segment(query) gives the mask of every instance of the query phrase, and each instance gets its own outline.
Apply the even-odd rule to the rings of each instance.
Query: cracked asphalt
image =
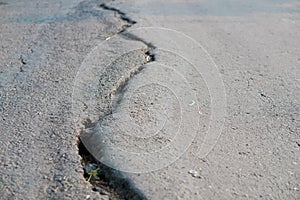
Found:
[[[1,139],[0,189],[1,199],[74,199],[99,198],[108,199],[107,195],[101,195],[91,190],[91,185],[83,178],[83,168],[80,162],[81,158],[78,153],[77,140],[71,110],[71,101],[74,79],[83,59],[91,49],[106,38],[118,32],[125,23],[99,7],[102,1],[78,1],[9,1],[0,5],[1,25],[0,81]]]
[[[113,195],[92,190],[92,186],[86,181],[78,149],[78,136],[88,139],[83,142],[94,157],[113,169],[101,168],[111,181],[111,186],[126,199],[299,199],[300,140],[299,136],[300,18],[300,5],[298,1],[289,0],[237,1],[173,0],[161,2],[149,0],[91,1],[3,0],[0,4],[0,114],[1,139],[0,144],[0,194],[2,199],[114,199]],[[179,139],[173,136],[179,130]],[[151,52],[145,53],[150,46]],[[76,93],[77,86],[81,89]],[[129,197],[125,193],[134,195]]]

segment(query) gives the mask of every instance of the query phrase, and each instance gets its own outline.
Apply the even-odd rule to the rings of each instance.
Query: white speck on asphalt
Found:
[[[192,101],[189,105],[189,106],[193,106],[195,103],[195,101]]]
[[[187,172],[193,176],[191,177],[200,178],[200,176],[196,170],[190,170],[191,171]]]

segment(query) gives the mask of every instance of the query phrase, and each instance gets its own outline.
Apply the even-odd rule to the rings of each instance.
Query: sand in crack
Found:
[[[146,61],[147,56],[144,51],[138,51],[128,53],[119,58],[109,65],[104,68],[99,78],[98,88],[98,92],[95,96],[100,100],[97,107],[101,109],[99,119],[100,121],[103,117],[112,113],[112,109],[120,103],[123,90],[125,86],[129,79],[141,70]],[[108,106],[102,106],[106,104]]]
[[[133,51],[124,54],[115,60],[110,64],[104,67],[99,74],[98,78],[94,80],[91,84],[94,84],[97,89],[93,95],[97,102],[93,108],[87,103],[86,107],[87,111],[87,115],[92,115],[91,111],[97,113],[97,121],[93,121],[88,118],[84,119],[81,119],[84,127],[80,132],[80,137],[82,141],[79,144],[80,152],[79,152],[83,159],[83,164],[85,169],[85,173],[88,173],[85,167],[91,164],[96,164],[101,169],[99,175],[101,179],[107,186],[107,188],[103,187],[103,184],[97,184],[100,182],[94,181],[91,182],[97,190],[101,189],[106,191],[113,190],[119,197],[131,199],[145,199],[131,183],[126,181],[119,172],[111,168],[107,167],[93,158],[91,154],[88,156],[84,155],[89,151],[94,153],[98,151],[94,149],[95,146],[99,146],[99,144],[93,144],[94,141],[88,140],[89,136],[95,132],[95,126],[112,113],[114,109],[116,109],[122,100],[122,96],[124,92],[124,89],[128,81],[137,73],[142,69],[147,60],[148,55],[146,55],[147,49],[141,49]],[[81,151],[85,148],[89,150],[87,151]],[[86,96],[90,96],[91,94],[86,94]],[[90,178],[86,176],[87,181]],[[82,93],[87,92],[81,90]],[[110,177],[106,174],[112,175]]]
[[[80,140],[79,145],[79,153],[82,157],[86,174],[87,172],[86,167],[92,163],[96,164],[101,170],[102,174],[114,174],[109,177],[102,177],[102,180],[109,185],[108,190],[113,190],[112,195],[116,192],[115,197],[119,197],[131,199],[146,199],[134,187],[134,186],[125,180],[121,181],[122,175],[114,170],[96,161],[91,154],[87,156],[88,152],[97,152],[94,147],[100,144],[94,144],[88,138],[96,131],[95,128],[104,118],[110,115],[118,106],[121,102],[123,97],[124,89],[128,82],[132,77],[143,69],[144,64],[154,61],[155,57],[152,52],[154,46],[141,39],[125,33],[126,33],[126,29],[136,23],[135,21],[131,19],[123,12],[115,8],[110,7],[105,4],[101,4],[99,7],[103,9],[115,12],[115,17],[118,17],[126,23],[117,34],[121,35],[120,40],[127,40],[127,44],[129,42],[137,44],[140,48],[122,54],[110,63],[97,72],[98,76],[93,76],[97,79],[88,79],[96,90],[90,93],[86,90],[82,90],[79,92],[83,93],[84,98],[78,101],[82,103],[82,110],[84,114],[80,114],[79,120],[82,125],[79,131]],[[92,94],[97,103],[91,105],[85,101]],[[103,187],[103,184],[97,186],[96,182],[93,182],[94,187],[101,193],[99,189],[108,191]],[[90,119],[90,115],[94,115],[94,118]],[[86,177],[88,181],[90,179]]]

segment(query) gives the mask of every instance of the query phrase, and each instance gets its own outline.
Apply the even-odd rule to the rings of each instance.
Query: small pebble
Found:
[[[146,56],[146,60],[148,63],[151,59],[151,57],[150,56]]]
[[[200,177],[197,171],[195,170],[190,170],[188,173],[192,175],[192,177],[199,178],[200,178]]]

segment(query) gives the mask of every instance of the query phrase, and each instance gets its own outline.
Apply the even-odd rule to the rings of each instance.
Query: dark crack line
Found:
[[[141,72],[144,68],[144,65],[148,63],[156,61],[155,60],[155,54],[152,52],[157,48],[152,43],[148,42],[142,38],[141,38],[134,34],[130,33],[127,29],[137,23],[136,21],[127,16],[127,14],[116,8],[112,7],[109,6],[104,3],[103,3],[99,5],[99,7],[105,10],[113,11],[119,15],[120,19],[128,23],[128,25],[123,26],[121,30],[116,33],[117,34],[121,35],[124,39],[128,40],[137,41],[143,43],[147,48],[143,50],[145,55],[146,56],[145,61],[142,65],[137,68],[136,68],[129,72],[126,77],[124,77],[122,81],[119,81],[123,83],[118,85],[117,85],[115,89],[113,90],[116,92],[111,92],[111,93],[107,95],[116,95],[118,92],[119,96],[117,101],[118,105],[122,100],[123,97],[122,92],[132,77],[136,75]],[[106,114],[106,116],[110,115],[114,111],[110,111],[110,112]],[[98,120],[101,121],[101,118]]]
[[[124,38],[127,39],[141,42],[146,45],[149,50],[145,54],[151,57],[151,59],[150,61],[155,61],[154,54],[150,53],[150,51],[152,52],[156,47],[151,43],[147,42],[143,39],[127,31],[127,29],[137,23],[136,21],[127,16],[127,14],[113,7],[111,7],[103,3],[99,5],[99,7],[105,10],[113,11],[114,12],[118,14],[121,20],[126,21],[124,22],[129,23],[119,31],[117,34],[119,34],[121,33]]]
[[[98,191],[100,194],[109,196],[110,200],[119,200],[128,199],[141,200],[146,198],[139,190],[135,188],[131,182],[126,178],[122,176],[121,172],[120,172],[105,165],[95,159],[86,148],[79,138],[78,145],[79,153],[82,158],[82,164],[84,167],[84,177],[89,183],[93,185],[92,191]],[[97,177],[91,177],[90,172],[93,170],[98,170],[96,176]]]
[[[146,55],[150,55],[150,50],[152,54],[152,51],[156,49],[156,45],[155,47],[152,43],[147,42],[143,39],[129,32],[126,29],[121,32],[121,33],[124,38],[127,39],[135,41],[137,41],[141,42],[147,46],[148,50],[146,53],[149,53]],[[151,55],[154,56],[154,54]],[[156,59],[152,60],[155,61],[155,60]]]
[[[131,25],[133,25],[137,23],[137,22],[128,17],[127,16],[126,14],[118,9],[108,6],[105,4],[103,3],[98,6],[104,10],[107,10],[112,11],[116,13],[120,16],[120,19],[126,22]]]
[[[147,199],[130,181],[122,176],[121,172],[106,166],[102,163],[96,160],[83,144],[79,137],[78,149],[79,147],[79,153],[82,158],[82,163],[84,170],[84,176],[86,180],[92,184],[94,191],[98,191],[100,194],[104,194],[108,195],[112,199]],[[121,20],[128,23],[122,26],[121,30],[116,33],[121,35],[124,39],[128,40],[137,41],[142,43],[146,45],[146,49],[141,49],[145,55],[145,59],[143,64],[137,67],[132,70],[121,80],[120,79],[121,84],[116,85],[115,89],[116,93],[112,93],[109,95],[118,95],[118,103],[122,102],[123,96],[123,91],[124,89],[132,78],[143,70],[145,64],[155,61],[155,55],[153,52],[156,48],[153,44],[148,42],[141,38],[127,31],[127,29],[137,23],[136,21],[127,16],[127,14],[118,9],[109,6],[103,3],[98,6],[104,10],[113,11]],[[95,123],[90,122],[92,121],[87,121],[84,125],[86,129],[92,129],[95,127]],[[88,166],[95,166],[96,168],[92,169],[92,171],[98,170],[96,177],[91,177],[91,170]],[[108,115],[112,112],[114,108],[113,107],[111,111]]]

